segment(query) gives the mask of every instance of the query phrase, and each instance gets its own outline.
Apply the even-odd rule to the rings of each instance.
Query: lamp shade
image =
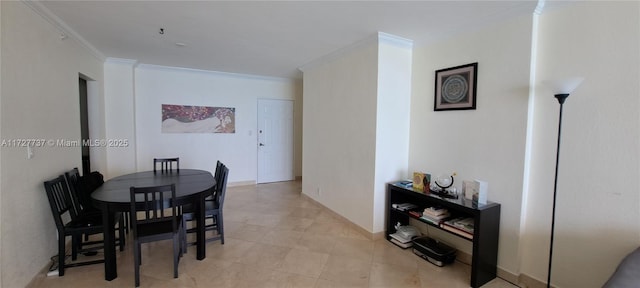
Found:
[[[544,81],[544,84],[549,87],[554,94],[570,94],[584,81],[584,77],[572,77],[558,80],[554,80]]]

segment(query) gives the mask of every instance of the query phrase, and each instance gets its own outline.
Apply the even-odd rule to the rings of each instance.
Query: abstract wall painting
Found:
[[[162,124],[161,129],[162,133],[235,133],[235,108],[223,107],[194,106],[162,104]]]

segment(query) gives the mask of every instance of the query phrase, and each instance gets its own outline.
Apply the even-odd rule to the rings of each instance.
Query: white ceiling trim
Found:
[[[350,52],[367,45],[383,42],[404,48],[412,49],[413,45],[413,41],[405,38],[382,32],[378,32],[378,33],[345,47],[318,58],[298,68],[300,71],[304,72],[326,63],[328,63]]]
[[[378,37],[380,42],[382,42],[402,48],[412,49],[413,47],[413,40],[386,33],[382,32],[378,32]]]
[[[125,59],[123,58],[107,57],[104,62],[108,63],[112,63],[123,64],[132,65],[132,66],[138,63],[138,61],[133,59]]]
[[[61,34],[60,36],[62,39],[68,36],[70,36],[74,38],[94,56],[100,60],[104,62],[106,58],[101,52],[82,37],[48,9],[41,4],[40,1],[20,0],[24,3],[31,9],[39,15],[57,29]]]
[[[300,79],[285,78],[283,77],[277,77],[257,75],[249,74],[236,73],[206,70],[190,68],[179,67],[158,65],[150,64],[140,64],[135,68],[156,70],[171,71],[178,71],[194,73],[201,73],[220,76],[225,77],[247,79],[253,79],[271,81],[290,83],[295,82]]]

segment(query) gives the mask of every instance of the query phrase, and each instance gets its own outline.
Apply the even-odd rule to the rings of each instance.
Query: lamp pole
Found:
[[[557,191],[558,173],[559,161],[560,153],[561,135],[562,119],[563,109],[563,105],[566,99],[569,95],[567,92],[562,94],[556,94],[555,97],[558,101],[560,105],[557,144],[555,171],[554,186],[553,199],[552,212],[550,241],[549,258],[548,272],[547,283],[547,288],[550,288],[550,284],[551,276],[554,235],[555,220],[556,202]]]

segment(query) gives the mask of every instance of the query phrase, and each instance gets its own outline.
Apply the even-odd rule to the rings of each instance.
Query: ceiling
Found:
[[[270,1],[40,1],[37,6],[47,14],[52,13],[61,26],[82,38],[102,56],[136,60],[140,63],[284,78],[302,78],[298,68],[318,58],[381,32],[413,40],[415,47],[516,16],[533,13],[537,1],[284,1],[280,2]],[[162,27],[164,34],[159,34]]]

